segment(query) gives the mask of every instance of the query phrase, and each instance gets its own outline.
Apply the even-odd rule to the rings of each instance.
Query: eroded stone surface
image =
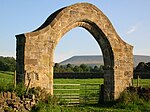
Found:
[[[72,29],[76,27],[82,27],[88,30],[93,36],[97,41],[102,51],[104,59],[105,73],[104,78],[105,100],[113,99],[117,99],[122,91],[131,84],[131,80],[133,76],[133,55],[132,51],[133,47],[122,40],[121,39],[116,32],[108,18],[96,7],[94,5],[87,3],[79,3],[63,8],[53,13],[46,21],[43,25],[36,30],[32,32],[19,35],[16,36],[17,38],[17,82],[24,81],[27,86],[29,82],[29,77],[25,76],[28,74],[32,75],[30,87],[35,87],[39,86],[48,90],[53,95],[53,71],[54,61],[53,57],[55,48],[58,43],[65,33]]]

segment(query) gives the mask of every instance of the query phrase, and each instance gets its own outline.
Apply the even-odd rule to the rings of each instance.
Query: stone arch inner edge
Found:
[[[63,38],[64,35],[71,30],[77,27],[81,27],[85,29],[94,37],[98,44],[102,52],[104,63],[104,69],[113,69],[114,65],[114,57],[112,49],[110,44],[107,38],[100,28],[93,22],[92,22],[88,20],[82,20],[74,22],[73,21],[72,25],[68,25],[68,27],[64,28],[63,32],[64,30],[64,32],[59,40],[57,40],[57,43],[54,49],[54,51],[61,38]],[[71,26],[73,27],[70,27]]]

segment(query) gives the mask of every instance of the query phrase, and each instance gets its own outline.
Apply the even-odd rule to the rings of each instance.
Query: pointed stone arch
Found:
[[[87,3],[79,3],[60,9],[52,14],[47,19],[39,28],[32,32],[16,35],[17,41],[17,53],[16,55],[17,65],[16,69],[17,73],[17,82],[22,82],[23,80],[27,86],[29,80],[26,76],[26,74],[35,73],[39,80],[31,79],[31,87],[35,87],[39,86],[48,90],[53,95],[53,68],[54,64],[53,57],[55,48],[58,43],[65,33],[76,27],[83,27],[91,33],[98,43],[102,51],[104,62],[105,73],[104,74],[104,87],[105,93],[104,99],[106,100],[110,99],[111,100],[117,99],[122,91],[127,87],[131,85],[131,80],[133,76],[133,55],[132,51],[133,47],[122,40],[116,32],[108,18],[95,6],[91,4]]]

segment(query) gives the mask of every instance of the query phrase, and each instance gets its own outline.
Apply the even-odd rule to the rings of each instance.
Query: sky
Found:
[[[115,29],[121,38],[126,42],[134,46],[133,53],[136,55],[146,55],[150,56],[150,4],[150,0],[1,0],[0,3],[0,56],[11,56],[16,57],[16,39],[15,35],[19,34],[24,33],[30,32],[38,28],[52,13],[61,8],[67,6],[80,2],[88,2],[93,4],[99,8],[109,19],[113,25]],[[55,51],[55,62],[59,62],[75,55],[97,55],[102,54],[100,49],[97,43],[93,37],[89,32],[82,28],[77,27],[66,33],[62,38],[58,44]]]

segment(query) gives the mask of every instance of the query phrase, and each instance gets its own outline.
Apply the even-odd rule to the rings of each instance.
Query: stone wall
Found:
[[[107,100],[112,100],[117,99],[122,91],[127,87],[131,85],[131,80],[133,76],[133,56],[132,51],[133,47],[122,40],[116,32],[108,18],[95,6],[91,4],[87,3],[79,3],[60,9],[49,16],[45,22],[39,28],[32,32],[16,36],[17,38],[17,79],[24,78],[26,86],[31,78],[31,87],[35,87],[39,86],[46,89],[53,95],[53,69],[54,61],[53,57],[55,48],[65,33],[72,29],[76,27],[81,27],[87,29],[91,33],[98,43],[102,51],[104,59],[105,72],[104,77],[104,88],[107,92],[104,98]]]
[[[0,95],[0,112],[16,112],[21,111],[19,112],[23,111],[21,112],[26,112],[30,111],[32,107],[36,104],[38,100],[34,98],[36,97],[33,95],[30,97],[25,97],[27,98],[22,97],[18,97],[17,98],[16,93],[12,92],[1,92]]]

